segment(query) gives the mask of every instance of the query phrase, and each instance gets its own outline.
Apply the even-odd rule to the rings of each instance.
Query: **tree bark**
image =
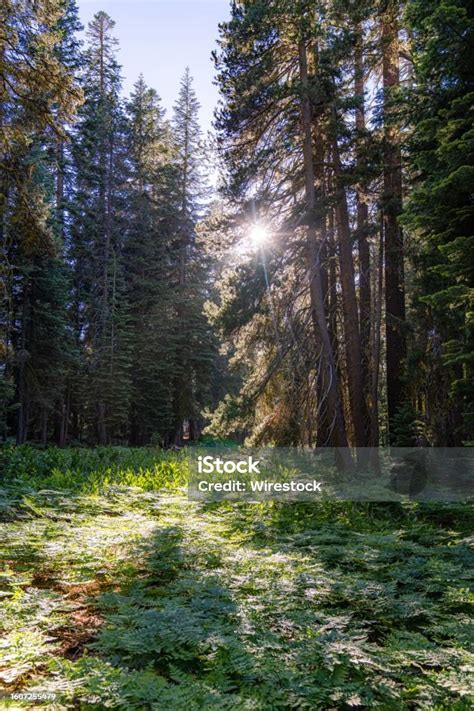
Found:
[[[70,385],[71,384],[67,383],[66,390],[66,395],[65,399],[60,416],[58,439],[58,447],[64,447],[66,443],[68,435],[69,418],[70,414],[71,398],[71,390]]]
[[[328,218],[328,258],[329,262],[328,269],[328,292],[329,328],[330,338],[335,359],[337,365],[338,359],[338,343],[337,332],[338,326],[337,322],[338,312],[337,283],[336,256],[335,233],[335,228],[334,211],[331,207]]]
[[[384,101],[384,169],[383,173],[384,187],[383,205],[384,210],[385,256],[385,293],[387,390],[389,430],[392,434],[393,420],[402,402],[403,373],[406,356],[406,343],[404,331],[405,313],[404,278],[404,251],[403,236],[399,221],[399,217],[402,207],[402,182],[400,137],[398,128],[394,120],[392,107],[393,93],[399,85],[398,0],[388,0],[382,21],[383,75]]]
[[[321,116],[312,115],[313,131],[313,142],[315,185],[315,201],[317,212],[315,219],[318,225],[320,262],[321,266],[321,281],[326,318],[329,319],[329,285],[328,262],[328,248],[325,199],[326,193],[325,186],[324,163],[325,151],[323,131],[323,124]],[[330,445],[331,440],[331,424],[325,394],[327,390],[328,384],[324,377],[324,369],[321,369],[317,380],[317,399],[316,444],[317,448]],[[313,48],[314,71],[316,75],[318,69],[318,48],[316,42]]]
[[[46,407],[42,406],[41,419],[41,443],[44,445],[48,444],[47,443],[47,436],[48,420],[48,416]]]
[[[333,159],[336,187],[336,217],[339,242],[339,253],[342,300],[349,394],[351,417],[354,435],[354,447],[363,448],[367,446],[367,436],[366,425],[368,417],[363,387],[362,364],[362,355],[360,339],[357,301],[355,287],[355,278],[352,251],[352,239],[350,229],[346,192],[341,182],[342,171],[337,136],[333,136]]]
[[[305,43],[302,39],[299,43],[299,66],[303,95],[301,99],[301,115],[303,134],[303,149],[306,203],[308,222],[307,228],[306,251],[312,316],[316,339],[321,346],[321,366],[324,374],[323,378],[327,385],[327,407],[332,426],[333,443],[336,447],[347,448],[348,444],[340,397],[336,367],[327,325],[322,284],[322,274],[319,247],[315,222],[316,203],[315,198],[315,178],[314,174],[310,99],[308,93],[308,78],[307,51]],[[349,451],[345,448],[343,455],[345,466],[351,466],[352,462]]]
[[[105,405],[102,401],[97,404],[97,433],[98,441],[99,445],[104,445],[107,443],[106,420]]]
[[[379,436],[379,390],[381,347],[381,333],[384,265],[384,221],[382,212],[380,222],[380,227],[378,260],[373,287],[373,311],[371,319],[371,332],[370,336],[371,342],[370,391],[370,422],[369,445],[371,449],[371,455],[370,459],[372,468],[376,473],[381,473],[381,467],[378,448],[380,443]]]
[[[380,229],[380,239],[377,271],[374,286],[374,304],[373,309],[371,339],[372,360],[371,375],[371,408],[370,447],[379,447],[379,430],[378,413],[380,364],[381,344],[381,332],[383,287],[384,255],[384,222],[382,214]]]
[[[21,320],[20,348],[16,358],[19,358],[18,377],[18,418],[16,444],[19,445],[26,443],[28,431],[29,404],[28,391],[26,377],[26,364],[29,357],[27,350],[27,332],[29,324],[30,314],[30,289],[29,278],[26,276],[22,299]]]
[[[362,28],[359,23],[356,29],[355,62],[355,93],[359,102],[356,112],[356,130],[358,142],[356,159],[359,176],[357,188],[357,230],[359,265],[359,313],[362,387],[363,395],[366,405],[366,421],[364,425],[367,434],[370,428],[370,415],[369,411],[370,395],[370,338],[371,304],[370,263],[370,253],[368,240],[369,224],[369,219],[367,197],[367,184],[363,177],[364,165],[364,157],[361,147],[366,132],[364,90],[365,89],[363,55],[363,37]]]

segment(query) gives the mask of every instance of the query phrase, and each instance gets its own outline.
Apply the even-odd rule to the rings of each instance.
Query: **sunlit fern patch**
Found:
[[[169,491],[156,491],[123,485],[120,473],[99,491],[95,487],[100,473],[93,474],[90,488],[86,474],[75,490],[46,488],[8,477],[3,488],[0,595],[3,609],[0,675],[5,693],[15,690],[54,691],[57,700],[49,708],[206,709],[460,709],[471,709],[473,657],[470,653],[470,571],[472,567],[466,507],[279,504],[191,504],[176,488],[176,472],[171,472]]]

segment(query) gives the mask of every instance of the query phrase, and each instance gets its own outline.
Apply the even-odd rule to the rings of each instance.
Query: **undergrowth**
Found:
[[[151,448],[99,447],[93,449],[81,448],[60,449],[53,447],[38,449],[25,445],[20,447],[0,447],[0,474],[5,481],[32,488],[45,487],[71,490],[75,492],[100,493],[110,485],[135,486],[144,490],[175,489],[185,486],[188,480],[187,460],[184,452],[174,452]]]
[[[0,671],[6,709],[10,691],[39,691],[57,694],[49,708],[205,710],[366,709],[429,709],[466,711],[472,707],[471,598],[472,562],[469,507],[461,505],[327,503],[323,504],[198,504],[189,502],[179,489],[187,479],[182,457],[150,450],[32,450],[21,448],[2,455],[5,466],[0,512],[2,519],[0,597],[2,603]]]

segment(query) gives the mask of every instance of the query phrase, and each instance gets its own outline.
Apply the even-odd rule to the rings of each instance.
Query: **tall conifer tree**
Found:
[[[173,282],[174,256],[172,244],[178,229],[178,215],[180,194],[170,130],[156,92],[147,86],[141,75],[127,104],[128,126],[127,145],[130,170],[129,194],[127,200],[127,235],[125,249],[127,291],[130,305],[131,331],[133,347],[133,364],[130,421],[130,439],[133,444],[144,444],[151,440],[164,443],[173,427],[173,383],[176,347],[176,322],[174,318],[174,291]]]
[[[211,332],[203,312],[203,305],[206,298],[206,275],[200,264],[200,252],[196,245],[196,223],[202,213],[203,201],[206,197],[205,175],[203,171],[204,161],[204,151],[198,115],[199,105],[193,86],[190,71],[186,68],[181,83],[178,99],[174,107],[173,133],[176,150],[176,165],[178,176],[178,221],[174,247],[177,259],[175,308],[178,331],[176,335],[176,357],[173,384],[173,440],[177,445],[182,442],[184,423],[188,422],[190,438],[196,438],[200,427],[199,412],[203,404],[204,391],[208,388],[213,359],[215,354]]]
[[[67,340],[65,312],[66,306],[63,266],[60,261],[61,246],[55,234],[53,221],[54,199],[52,152],[59,138],[65,135],[65,126],[71,119],[80,100],[80,92],[59,51],[63,36],[60,27],[67,4],[61,1],[30,3],[18,3],[6,1],[0,10],[2,33],[0,41],[0,150],[2,165],[0,220],[5,261],[6,306],[4,320],[4,394],[8,396],[15,386],[16,439],[21,444],[30,436],[47,439],[48,417],[56,408],[56,393],[62,390],[64,382],[64,362]]]
[[[98,12],[89,25],[84,81],[85,101],[80,114],[80,122],[76,132],[74,148],[76,183],[73,199],[72,255],[75,277],[76,339],[82,353],[84,384],[88,394],[75,407],[86,407],[84,414],[90,426],[89,438],[102,444],[125,437],[130,393],[130,348],[128,328],[129,322],[122,262],[126,173],[124,145],[125,125],[120,98],[120,71],[115,58],[116,41],[113,35],[114,22],[105,12]]]

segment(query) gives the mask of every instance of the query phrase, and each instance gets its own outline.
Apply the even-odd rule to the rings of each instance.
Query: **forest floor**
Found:
[[[469,547],[469,508],[461,505],[371,504],[192,504],[174,483],[166,492],[112,483],[93,491],[41,487],[24,479],[4,483],[1,494],[0,597],[2,608],[0,654],[0,708],[107,708],[177,710],[263,709],[471,709],[473,657],[469,652],[469,580],[473,559]],[[34,701],[12,697],[19,694],[54,695],[54,700]]]

